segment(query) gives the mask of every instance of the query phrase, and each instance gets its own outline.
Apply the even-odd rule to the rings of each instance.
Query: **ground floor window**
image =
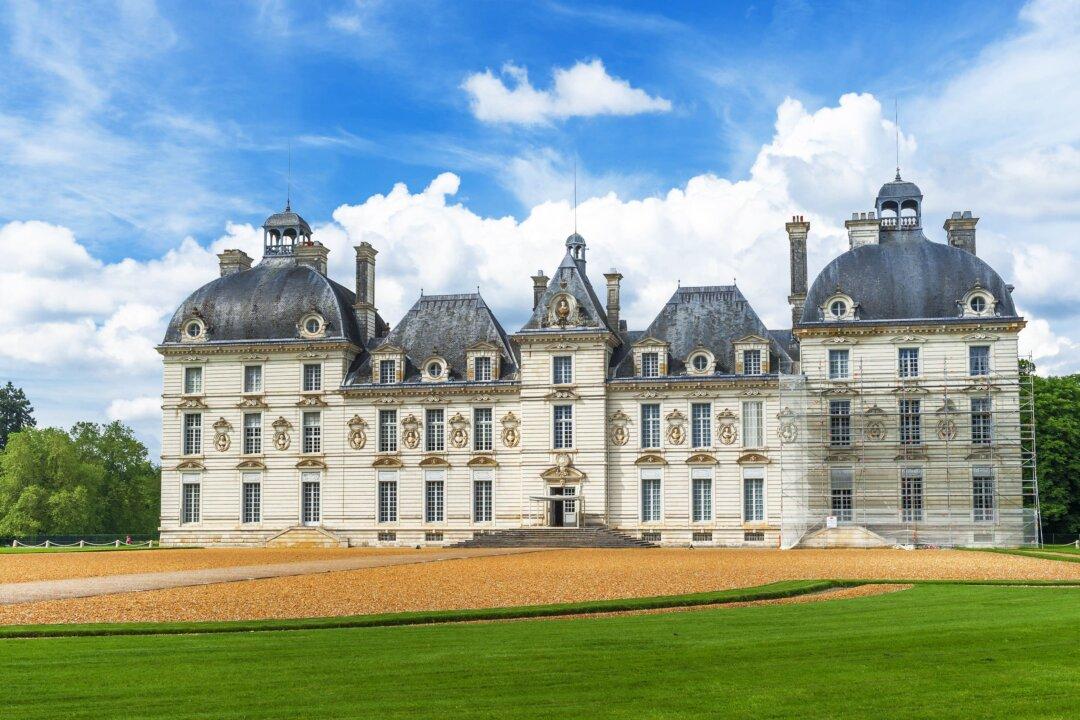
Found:
[[[378,523],[397,522],[398,516],[397,479],[396,472],[390,471],[380,471],[378,485]]]
[[[973,504],[973,521],[978,522],[991,522],[995,520],[996,503],[994,479],[991,467],[973,468],[972,500]]]
[[[181,508],[181,523],[196,523],[200,522],[201,516],[201,483],[197,481],[198,476],[185,476],[182,483]]]
[[[242,498],[241,519],[243,523],[261,523],[261,484],[259,475],[244,473],[242,485]]]
[[[425,522],[441,522],[445,520],[445,476],[443,471],[425,471]]]
[[[661,518],[661,470],[653,468],[641,469],[641,518],[643,522],[658,522]]]
[[[491,522],[493,518],[493,483],[490,471],[474,472],[473,487],[473,520],[478,523],[485,522]]]
[[[745,468],[743,472],[743,522],[761,522],[765,521],[764,502],[764,468]]]
[[[691,470],[692,498],[692,522],[705,522],[712,519],[712,470],[708,468],[696,468]]]
[[[305,525],[318,525],[321,521],[321,476],[317,473],[302,473],[301,478],[301,522]]]
[[[923,520],[923,473],[921,468],[902,468],[901,473],[901,522],[919,522]]]
[[[835,516],[839,522],[851,522],[853,518],[853,470],[849,468],[830,468],[830,507],[831,515]]]

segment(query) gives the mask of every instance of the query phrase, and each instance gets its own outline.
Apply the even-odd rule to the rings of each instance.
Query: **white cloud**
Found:
[[[661,97],[655,97],[621,79],[609,75],[601,60],[596,59],[589,62],[578,62],[569,69],[555,68],[552,89],[540,90],[531,85],[525,68],[509,63],[503,66],[500,78],[488,70],[468,76],[462,86],[469,95],[473,114],[484,122],[538,125],[572,117],[587,117],[601,115],[631,115],[671,111],[671,102]]]
[[[111,420],[119,420],[126,423],[145,421],[155,421],[160,418],[161,408],[161,398],[156,396],[147,396],[128,399],[117,399],[110,403],[106,413]]]

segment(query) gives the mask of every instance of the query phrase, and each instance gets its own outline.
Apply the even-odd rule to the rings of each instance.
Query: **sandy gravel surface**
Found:
[[[111,552],[65,552],[10,554],[0,554],[0,583],[24,582],[138,573],[186,570],[318,560],[362,555],[415,554],[438,551],[438,548],[419,550],[383,548],[194,548],[135,551],[130,550]]]
[[[1080,564],[992,553],[939,550],[800,550],[796,551],[758,550],[651,549],[647,550],[558,550],[514,556],[490,557],[172,589],[0,607],[0,624],[244,619],[328,616],[414,610],[506,606],[687,593],[759,585],[780,580],[824,578],[905,579],[1064,579],[1080,581]]]

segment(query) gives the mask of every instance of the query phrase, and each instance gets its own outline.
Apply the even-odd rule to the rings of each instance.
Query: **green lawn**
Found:
[[[220,634],[0,640],[0,718],[133,718],[137,717],[266,718],[440,718],[588,717],[592,718],[727,717],[938,717],[1073,718],[1080,701],[1080,592],[1077,588],[972,586],[937,584],[885,596],[807,604],[584,619]]]

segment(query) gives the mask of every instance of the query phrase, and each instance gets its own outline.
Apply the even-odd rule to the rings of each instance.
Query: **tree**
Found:
[[[24,428],[37,426],[32,414],[33,408],[21,388],[17,388],[9,381],[0,390],[0,450],[3,450],[11,433],[20,431]]]
[[[86,461],[100,464],[103,471],[103,482],[100,491],[101,532],[120,532],[151,533],[157,528],[159,517],[160,487],[160,472],[149,460],[147,447],[135,438],[132,429],[115,420],[106,426],[83,422],[75,424],[70,433],[79,454]]]
[[[1025,377],[1031,375],[1035,412],[1035,436],[1039,482],[1039,495],[1044,533],[1080,534],[1080,374],[1052,377],[1034,376],[1034,364],[1021,360],[1021,372]]]

